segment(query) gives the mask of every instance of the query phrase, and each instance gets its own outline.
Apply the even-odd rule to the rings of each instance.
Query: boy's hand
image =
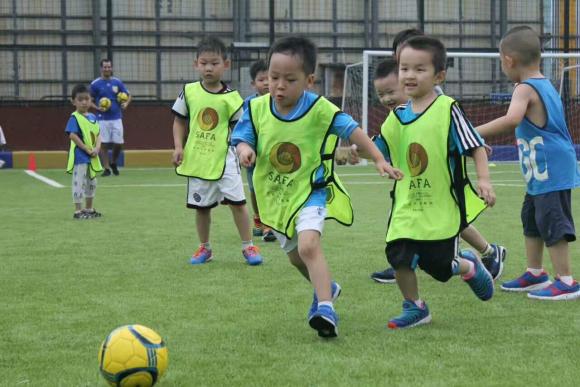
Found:
[[[404,175],[399,169],[395,168],[394,168],[387,162],[384,159],[379,161],[375,161],[375,167],[381,176],[385,176],[386,173],[390,178],[397,180],[401,180],[404,176]]]
[[[89,153],[92,158],[93,156],[93,158],[98,156],[99,155],[100,149],[99,147],[96,147],[91,150],[90,151]]]
[[[478,179],[477,190],[479,197],[483,199],[488,206],[493,207],[496,200],[496,196],[490,181],[487,179]]]
[[[124,110],[128,107],[128,103],[126,102],[124,102],[120,104],[121,108]]]
[[[237,151],[238,155],[241,165],[247,168],[253,166],[255,161],[256,155],[254,151],[251,147],[246,144],[242,143],[240,143],[237,147]]]
[[[183,154],[183,149],[181,148],[175,148],[173,152],[172,159],[172,161],[175,166],[178,166],[182,164]]]
[[[360,158],[358,152],[358,147],[355,145],[357,144],[352,144],[349,151],[348,162],[351,164],[357,164],[360,162]]]

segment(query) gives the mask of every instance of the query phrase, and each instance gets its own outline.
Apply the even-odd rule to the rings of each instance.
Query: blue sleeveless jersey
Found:
[[[567,127],[561,98],[549,80],[545,78],[531,78],[522,82],[534,88],[543,103],[547,117],[545,127],[538,127],[525,117],[516,129],[517,144],[521,169],[527,185],[527,194],[534,195],[574,188],[580,185],[580,174],[578,170],[575,150]]]

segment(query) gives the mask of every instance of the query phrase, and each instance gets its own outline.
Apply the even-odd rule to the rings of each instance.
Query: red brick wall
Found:
[[[30,106],[5,106],[0,106],[0,122],[6,137],[8,148],[13,151],[24,150],[68,150],[70,142],[64,131],[68,119],[73,110],[72,106],[54,105]],[[123,119],[126,149],[168,149],[173,148],[172,126],[173,116],[169,103],[165,105],[144,105],[132,104],[125,112]]]

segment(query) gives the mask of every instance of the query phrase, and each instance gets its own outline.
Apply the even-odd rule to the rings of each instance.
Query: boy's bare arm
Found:
[[[91,154],[91,150],[81,139],[76,133],[70,133],[69,136],[70,140],[74,142],[77,147],[81,149],[88,154]]]
[[[488,160],[486,151],[484,147],[479,147],[472,150],[472,155],[475,165],[476,173],[478,178],[477,189],[478,194],[491,208],[495,203],[496,197],[491,183],[488,164]]]
[[[349,139],[352,143],[356,144],[359,150],[364,154],[368,154],[375,164],[375,167],[383,177],[385,173],[391,178],[398,180],[403,179],[403,173],[398,169],[392,167],[385,159],[383,155],[366,134],[359,127],[354,130]]]
[[[185,136],[187,125],[187,121],[180,117],[176,117],[175,116],[173,126],[174,150],[172,158],[173,163],[177,166],[181,164],[183,155],[183,143]]]
[[[508,132],[513,131],[525,117],[532,94],[534,91],[532,87],[526,84],[520,84],[515,88],[507,113],[503,116],[485,124],[478,126],[476,129],[482,137],[486,137],[493,136]]]

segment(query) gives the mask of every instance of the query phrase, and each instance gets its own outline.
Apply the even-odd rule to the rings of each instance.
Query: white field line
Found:
[[[65,186],[55,181],[37,173],[34,171],[29,170],[25,170],[25,173],[32,177],[37,179],[53,187],[58,188],[64,188]]]

